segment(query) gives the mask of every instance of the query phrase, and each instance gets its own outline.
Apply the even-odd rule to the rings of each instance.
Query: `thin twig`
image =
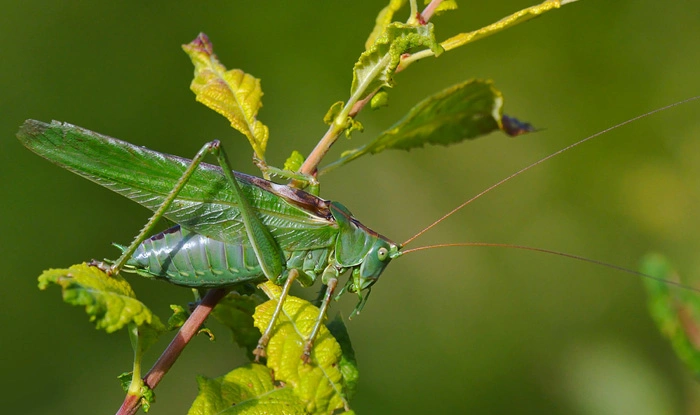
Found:
[[[327,153],[343,131],[336,126],[333,122],[330,127],[306,159],[299,170],[299,173],[307,175],[314,175],[320,162]],[[374,91],[365,98],[354,103],[347,115],[354,119],[378,91]],[[438,7],[442,0],[433,0],[421,14],[422,18],[422,24],[427,23],[433,15],[434,9]],[[395,73],[402,71],[405,67],[400,64],[396,69]]]
[[[156,362],[143,379],[145,385],[151,389],[155,389],[163,377],[173,365],[185,347],[198,332],[200,328],[215,306],[226,294],[227,290],[219,288],[209,290],[202,300],[185,322],[171,342]],[[128,394],[125,399],[122,405],[116,414],[119,415],[135,415],[141,405],[141,396]]]

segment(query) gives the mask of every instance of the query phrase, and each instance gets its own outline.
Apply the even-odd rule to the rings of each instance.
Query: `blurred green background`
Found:
[[[279,166],[293,148],[307,154],[326,129],[321,120],[331,102],[347,99],[352,67],[384,1],[345,2],[113,2],[5,2],[0,20],[3,59],[0,65],[0,176],[3,194],[0,219],[5,276],[0,353],[0,385],[4,413],[43,414],[114,413],[123,399],[115,376],[130,369],[131,353],[126,332],[104,335],[87,322],[83,310],[63,304],[57,288],[39,293],[35,279],[43,269],[117,255],[110,242],[129,242],[150,215],[143,208],[43,160],[23,148],[13,136],[25,118],[66,121],[154,149],[189,157],[208,139],[225,139],[237,169],[255,174],[247,145],[223,118],[195,102],[189,87],[193,67],[179,47],[203,31],[209,35],[222,62],[260,77],[265,94],[260,119],[270,127],[269,162]],[[700,388],[677,360],[648,317],[642,285],[638,277],[558,257],[502,249],[456,248],[417,253],[395,261],[384,274],[362,314],[348,323],[361,371],[361,382],[353,406],[360,414],[436,413],[657,414],[700,413]],[[589,134],[649,110],[700,93],[700,2],[661,2],[654,0],[584,0],[489,38],[413,66],[398,76],[388,109],[360,114],[367,132],[339,142],[328,160],[384,129],[426,95],[471,77],[492,78],[506,98],[506,111],[543,129],[538,133],[514,139],[497,135],[452,147],[388,153],[362,159],[323,178],[322,196],[344,202],[366,225],[401,242],[456,205],[514,171]],[[700,276],[700,220],[696,213],[700,198],[700,104],[692,103],[635,123],[548,162],[484,197],[415,243],[478,241],[515,243],[565,251],[633,268],[649,249],[668,253],[682,274]],[[158,400],[152,414],[185,413],[196,393],[194,374],[217,376],[244,359],[222,331],[216,344],[198,337],[156,391]],[[535,1],[461,2],[461,10],[436,19],[438,39],[486,25]],[[169,303],[189,301],[189,291],[131,277],[138,295],[164,317]],[[349,315],[356,299],[346,298],[332,310]],[[163,344],[152,349],[149,365]]]

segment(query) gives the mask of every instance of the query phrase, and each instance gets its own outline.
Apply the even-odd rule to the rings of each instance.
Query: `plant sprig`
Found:
[[[188,317],[183,310],[174,308],[175,314],[171,321],[182,324],[177,334],[150,370],[142,377],[141,357],[159,335],[175,328],[172,323],[168,328],[137,299],[127,282],[118,276],[94,275],[91,267],[49,271],[40,278],[41,289],[52,283],[63,286],[65,302],[85,306],[90,320],[110,332],[127,326],[134,351],[134,362],[131,374],[124,376],[127,394],[117,414],[135,414],[141,406],[147,411],[153,400],[153,391],[193,337],[200,332],[206,319],[225,297],[230,308],[215,315],[242,337],[237,339],[243,347],[252,348],[253,316],[258,327],[267,326],[270,302],[257,305],[254,315],[247,319],[255,302],[239,303],[240,298],[227,297],[227,289],[209,289]],[[290,408],[302,407],[305,413],[332,413],[339,410],[350,411],[349,400],[357,381],[357,369],[348,336],[341,324],[334,322],[332,332],[323,331],[313,352],[311,365],[302,364],[297,349],[288,345],[303,342],[304,330],[312,316],[318,316],[318,310],[296,298],[290,298],[283,305],[286,315],[270,342],[268,368],[257,365],[237,369],[217,379],[200,379],[200,395],[189,413],[207,414],[207,408],[228,408],[223,411],[232,414],[253,404],[239,405],[250,394],[261,396],[272,392],[279,399],[289,399]],[[353,80],[348,101],[334,104],[326,117],[329,128],[305,160],[296,152],[285,162],[285,169],[292,170],[290,186],[302,187],[314,180],[320,163],[340,135],[363,129],[355,118],[379,92],[384,99],[388,89],[394,86],[394,75],[406,69],[415,61],[440,54],[502,30],[575,0],[550,0],[523,10],[476,31],[460,34],[441,42],[436,40],[431,19],[437,13],[457,8],[453,0],[433,0],[419,13],[416,0],[409,0],[409,15],[405,22],[398,22],[392,17],[406,4],[406,0],[392,0],[379,14],[364,51],[353,68]],[[389,148],[408,149],[430,144],[448,144],[486,134],[499,128],[507,133],[511,120],[502,114],[503,95],[487,81],[469,81],[440,92],[419,103],[404,117],[369,144],[345,153],[331,168],[351,161],[364,154],[374,154]],[[267,127],[257,119],[263,96],[260,80],[239,69],[228,69],[216,58],[212,43],[202,34],[183,47],[193,61],[195,74],[191,87],[199,101],[226,117],[233,127],[248,139],[259,165],[263,167],[269,133]],[[274,303],[277,286],[269,282],[262,287]],[[223,399],[224,388],[237,388],[238,393]],[[259,380],[261,387],[246,389],[238,383],[247,384]],[[529,124],[515,122],[520,132],[528,130]],[[261,405],[275,405],[280,402],[260,399]],[[287,307],[306,310],[302,312],[287,312]],[[276,175],[284,170],[269,168]],[[326,394],[310,393],[322,389]]]

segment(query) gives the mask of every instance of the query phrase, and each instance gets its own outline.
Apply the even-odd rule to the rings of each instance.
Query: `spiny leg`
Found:
[[[308,364],[311,360],[311,351],[315,340],[318,335],[321,325],[323,324],[332,295],[336,288],[338,283],[338,278],[330,278],[327,284],[327,288],[323,300],[320,311],[312,331],[307,340],[304,347],[303,353],[301,357],[304,362]]]
[[[290,269],[287,279],[284,285],[277,304],[269,323],[266,329],[263,333],[253,353],[255,356],[255,361],[258,362],[260,358],[266,356],[266,347],[269,341],[276,322],[283,308],[283,306],[292,284],[298,275],[298,271],[295,269]]]

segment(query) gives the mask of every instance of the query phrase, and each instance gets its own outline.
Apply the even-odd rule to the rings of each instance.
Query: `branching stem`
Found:
[[[198,305],[156,362],[143,379],[145,385],[154,390],[163,377],[173,365],[185,347],[196,334],[217,303],[226,295],[227,291],[221,288],[217,288],[208,291],[202,300]],[[115,415],[135,415],[141,405],[141,400],[140,396],[127,394],[123,404]]]
[[[378,91],[373,91],[369,95],[362,99],[358,99],[366,90],[362,87],[358,87],[354,94],[349,98],[344,107],[321,139],[306,159],[299,170],[299,173],[310,176],[315,174],[318,166],[323,158],[328,152],[345,128],[346,117],[355,118]],[[421,14],[423,20],[423,24],[427,23],[442,0],[433,0],[425,9]],[[409,65],[404,65],[402,57],[402,61],[394,72],[397,73],[404,69]],[[432,56],[432,53],[430,53],[423,57]],[[409,21],[415,17],[410,15]],[[384,65],[377,65],[378,68]],[[408,55],[409,57],[415,55]]]

